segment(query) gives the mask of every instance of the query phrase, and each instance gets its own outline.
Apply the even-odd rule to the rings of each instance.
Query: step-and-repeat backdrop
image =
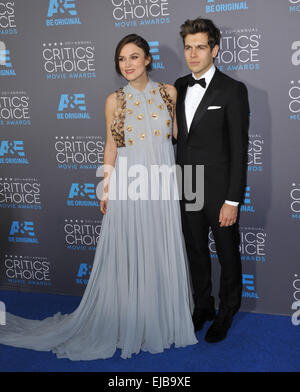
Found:
[[[116,45],[123,36],[132,33],[139,33],[149,42],[154,59],[152,79],[171,83],[188,72],[184,59],[182,42],[179,34],[180,26],[186,19],[200,16],[213,19],[222,31],[221,49],[216,62],[217,67],[230,76],[244,82],[248,87],[251,110],[251,117],[248,170],[248,182],[241,211],[241,251],[243,266],[243,295],[242,310],[249,311],[290,315],[300,299],[299,233],[300,227],[300,160],[299,155],[300,133],[300,0],[90,0],[0,0],[0,289],[63,294],[82,295],[89,278],[102,221],[97,190],[100,179],[97,169],[103,164],[105,137],[104,105],[107,96],[127,82],[114,71],[114,52]],[[218,290],[219,268],[212,235],[210,241],[216,295]]]

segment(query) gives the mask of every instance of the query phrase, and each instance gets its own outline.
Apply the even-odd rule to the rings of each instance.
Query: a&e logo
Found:
[[[150,47],[150,54],[151,52],[153,62],[152,63],[153,69],[165,69],[165,67],[163,63],[161,61],[159,50],[159,42],[157,41],[150,41],[148,43]]]
[[[7,49],[5,43],[2,41],[0,41],[0,76],[16,76],[16,73],[14,69],[13,68],[11,60],[10,50]],[[4,70],[3,68],[4,66]]]
[[[77,274],[76,282],[77,284],[86,285],[88,282],[89,277],[91,273],[92,267],[92,265],[85,263],[81,263]]]
[[[7,140],[3,140],[1,141],[0,142],[0,164],[29,164],[28,160],[25,156],[23,141],[21,140],[12,140],[14,141]]]
[[[22,222],[18,221],[13,221],[11,225],[11,228],[9,234],[8,241],[10,242],[21,243],[19,242],[25,243],[38,244],[38,241],[35,234],[34,229],[34,222],[30,221],[26,221]]]
[[[211,13],[230,12],[235,11],[248,10],[248,6],[247,1],[242,1],[222,0],[207,0],[206,10],[206,14]]]
[[[82,24],[80,20],[77,15],[75,0],[50,0],[49,3],[46,25],[47,26],[69,25]]]
[[[255,210],[251,200],[251,186],[247,186],[245,189],[243,205],[241,207],[241,211],[247,212],[251,212],[251,213],[255,212]]]
[[[259,299],[259,297],[255,290],[254,274],[243,274],[242,276],[242,280],[243,288],[242,297],[248,298],[252,298]]]
[[[81,184],[79,183],[73,183],[71,186],[70,191],[68,197],[67,205],[70,206],[74,207],[83,206],[99,206],[99,202],[96,200],[96,196],[95,185],[90,183]]]
[[[57,119],[90,119],[90,115],[87,111],[85,99],[85,94],[62,94],[59,103],[57,115]]]

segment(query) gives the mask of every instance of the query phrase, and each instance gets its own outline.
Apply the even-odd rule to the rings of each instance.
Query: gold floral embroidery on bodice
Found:
[[[125,134],[128,133],[127,144],[132,147],[135,143],[132,134],[134,127],[132,124],[140,124],[135,127],[139,128],[137,135],[140,140],[146,140],[147,133],[144,125],[143,125],[145,114],[143,113],[141,100],[138,96],[134,96],[134,92],[128,92],[130,84],[128,84],[125,88],[121,88],[116,91],[117,97],[117,109],[114,115],[111,127],[111,132],[118,148],[122,147],[126,147],[126,139]],[[166,89],[165,85],[161,83],[155,83],[149,80],[149,95],[146,99],[147,104],[151,107],[150,116],[155,123],[162,117],[166,106],[169,117],[165,121],[168,130],[165,134],[166,139],[169,139],[171,135],[171,125],[174,113],[174,106],[171,98]],[[152,131],[155,136],[160,136],[161,131],[155,128]],[[140,96],[144,94],[141,91]],[[126,104],[130,101],[130,105]],[[162,100],[159,99],[159,95]],[[127,118],[127,123],[125,123]]]

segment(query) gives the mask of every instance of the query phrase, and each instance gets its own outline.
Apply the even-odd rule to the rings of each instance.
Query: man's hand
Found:
[[[224,203],[220,211],[219,219],[220,227],[225,227],[233,225],[236,221],[238,213],[238,207],[234,206]]]

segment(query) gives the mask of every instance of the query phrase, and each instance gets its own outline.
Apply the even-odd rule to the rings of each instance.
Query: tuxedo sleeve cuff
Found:
[[[237,202],[225,200],[225,203],[229,205],[236,206],[240,205],[239,204],[239,202]]]

